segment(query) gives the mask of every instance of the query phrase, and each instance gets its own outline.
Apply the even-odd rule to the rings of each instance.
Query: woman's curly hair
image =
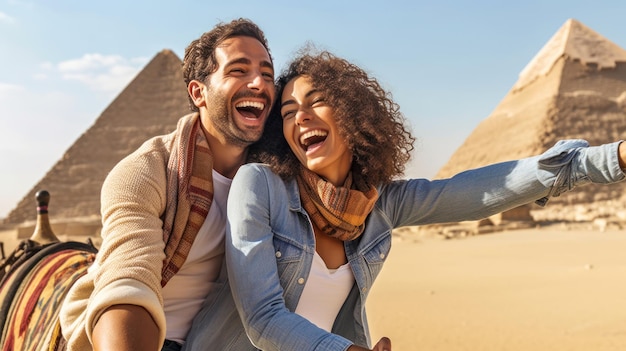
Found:
[[[385,91],[375,78],[371,77],[361,68],[327,51],[316,52],[310,47],[305,47],[277,80],[277,101],[274,105],[262,139],[257,144],[253,145],[252,154],[257,157],[257,161],[268,163],[276,173],[285,179],[293,178],[299,172],[300,163],[289,147],[283,135],[280,98],[287,83],[298,76],[306,76],[310,78],[312,86],[323,94],[325,101],[333,110],[340,134],[346,141],[349,149],[353,151],[352,169],[353,177],[371,186],[388,183],[396,177],[402,175],[409,159],[415,139],[405,125],[405,119],[399,109],[399,105],[392,100],[391,94]]]

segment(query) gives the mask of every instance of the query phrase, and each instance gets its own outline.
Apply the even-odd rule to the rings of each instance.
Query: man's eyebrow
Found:
[[[225,66],[228,66],[238,64],[250,64],[251,62],[251,60],[245,57],[241,57],[241,58],[234,59],[226,63]]]
[[[227,66],[225,67],[237,64],[248,64],[248,65],[252,63],[252,61],[246,57],[241,57],[228,62],[224,65]],[[269,61],[263,60],[260,64],[260,66],[267,68],[274,69],[273,64]]]
[[[269,61],[262,61],[260,65],[263,67],[268,68],[269,68],[273,71],[274,69],[273,64]]]

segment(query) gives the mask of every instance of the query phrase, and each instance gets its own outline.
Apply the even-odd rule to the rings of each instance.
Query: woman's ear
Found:
[[[188,85],[188,92],[193,102],[196,107],[206,106],[206,101],[203,93],[205,86],[204,84],[196,80],[192,80]]]

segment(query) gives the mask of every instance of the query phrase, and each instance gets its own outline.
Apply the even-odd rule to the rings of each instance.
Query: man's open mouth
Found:
[[[258,119],[261,115],[264,110],[265,104],[261,102],[253,101],[243,101],[236,104],[235,106],[238,112],[247,118],[251,118]]]

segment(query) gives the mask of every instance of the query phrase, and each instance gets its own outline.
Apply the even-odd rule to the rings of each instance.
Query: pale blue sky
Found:
[[[278,72],[304,41],[311,41],[362,66],[378,78],[394,95],[418,139],[417,150],[407,176],[431,178],[482,119],[487,117],[516,81],[521,70],[568,18],[574,18],[626,49],[626,1],[535,0],[521,1],[419,1],[352,1],[331,0],[309,1],[211,1],[189,0],[167,1],[42,1],[0,0],[0,196],[0,218],[5,216],[62,156],[72,143],[86,130],[140,69],[162,49],[171,49],[182,57],[185,46],[218,22],[245,16],[257,22],[266,33]]]

